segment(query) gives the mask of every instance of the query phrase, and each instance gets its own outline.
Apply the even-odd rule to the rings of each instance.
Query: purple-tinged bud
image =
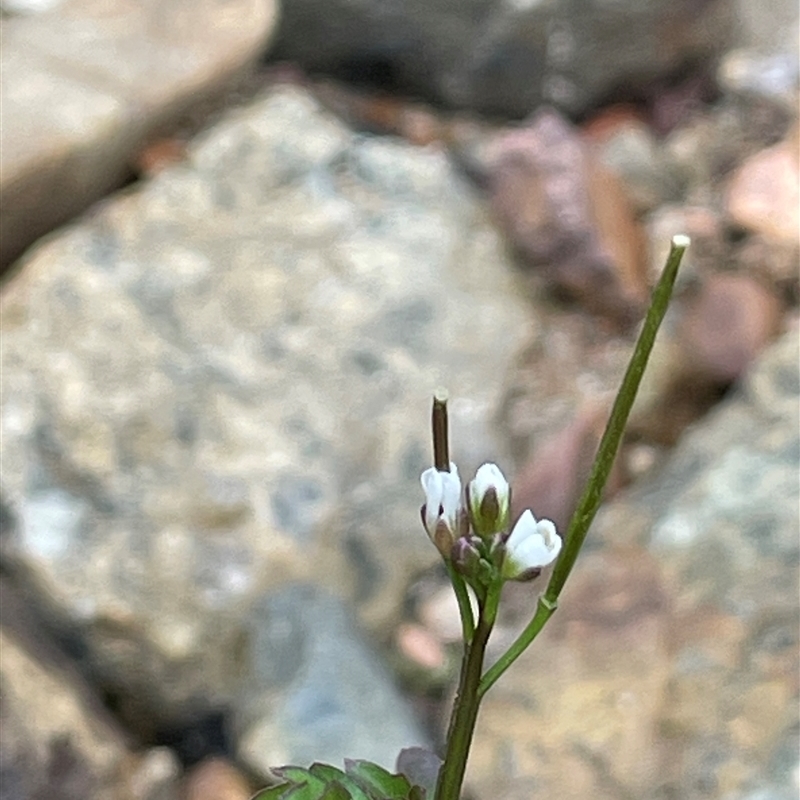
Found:
[[[453,564],[460,573],[468,577],[474,577],[477,573],[481,559],[481,555],[479,547],[481,541],[475,537],[470,537],[467,536],[457,539],[452,548],[452,560]]]

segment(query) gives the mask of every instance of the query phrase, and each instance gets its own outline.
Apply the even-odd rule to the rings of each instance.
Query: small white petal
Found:
[[[536,521],[531,511],[527,509],[519,519],[506,543],[506,555],[503,567],[503,575],[507,578],[513,578],[528,570],[544,567],[553,562],[560,553],[562,542],[556,531],[555,525],[549,520]]]
[[[455,530],[457,514],[461,506],[461,483],[457,471],[454,470],[449,473],[441,473],[443,486],[442,507],[443,515],[451,530]]]
[[[425,526],[429,533],[433,531],[438,519],[440,506],[442,505],[443,485],[441,474],[434,468],[429,468],[422,473],[421,478],[422,487],[425,493]]]
[[[460,505],[461,493],[461,484],[456,465],[451,462],[450,467],[450,472],[441,472],[432,467],[424,471],[421,476],[421,483],[426,496],[425,509],[425,525],[428,532],[432,534],[440,517],[440,510],[451,529],[455,529],[455,522]]]
[[[537,522],[530,509],[526,509],[517,521],[506,543],[507,549],[513,549],[524,540],[536,533],[537,527]]]

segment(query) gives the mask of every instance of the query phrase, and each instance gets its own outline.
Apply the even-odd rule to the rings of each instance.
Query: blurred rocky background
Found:
[[[364,757],[391,766],[400,747],[441,743],[457,658],[458,612],[419,519],[419,474],[429,463],[428,402],[435,386],[449,386],[454,457],[466,472],[491,458],[514,474],[515,505],[567,524],[672,235],[686,232],[693,240],[603,507],[552,624],[485,701],[468,778],[472,800],[541,798],[787,800],[798,796],[800,374],[798,368],[798,9],[794,0],[673,2],[283,0],[2,0],[0,199],[2,454],[0,503],[0,788],[8,800],[244,800],[282,763]],[[509,587],[491,654],[510,643],[536,602],[537,584]]]

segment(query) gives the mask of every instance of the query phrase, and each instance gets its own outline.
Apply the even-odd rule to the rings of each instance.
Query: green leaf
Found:
[[[351,800],[351,796],[349,792],[342,784],[337,781],[328,784],[323,794],[319,798],[319,800]]]
[[[374,796],[378,792],[376,800],[406,800],[412,787],[406,777],[402,775],[394,775],[378,765],[367,761],[359,760],[345,760],[345,768],[348,776],[355,779]]]
[[[335,781],[340,781],[346,777],[345,773],[341,770],[331,765],[320,763],[314,763],[309,767],[308,772],[315,777],[320,779],[328,783]]]
[[[349,776],[337,768],[327,764],[315,763],[309,769],[310,773],[316,777],[325,781],[329,784],[336,782],[345,788],[348,792],[348,800],[373,800],[373,798]]]
[[[309,769],[295,766],[283,766],[271,770],[274,774],[286,781],[295,784],[312,782],[319,783],[320,779],[316,778]]]
[[[280,800],[320,800],[326,789],[326,782],[315,776],[308,769],[292,766],[287,766],[271,770],[274,774],[293,785],[284,796],[280,796]]]
[[[279,795],[280,800],[321,800],[321,796],[325,789],[324,784],[314,785],[307,783],[297,783],[286,790],[284,794]]]

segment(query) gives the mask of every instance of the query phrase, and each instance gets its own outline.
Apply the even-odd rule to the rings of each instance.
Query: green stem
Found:
[[[439,773],[434,800],[459,800],[469,752],[473,737],[481,699],[478,693],[486,647],[492,627],[482,607],[478,624],[471,644],[465,644],[458,690],[454,703],[448,730],[445,758]]]
[[[463,640],[468,645],[471,643],[474,635],[475,625],[472,609],[465,580],[455,569],[450,561],[446,561],[446,566],[456,596],[461,619]]]
[[[540,599],[534,617],[508,650],[486,673],[480,683],[479,692],[481,698],[485,693],[533,641],[556,610],[558,598],[573,567],[602,499],[602,493],[622,439],[626,424],[659,328],[668,307],[680,263],[689,243],[688,236],[674,236],[666,264],[652,297],[651,303],[615,401],[595,458],[589,478],[567,530],[563,550],[556,564],[544,595]]]

